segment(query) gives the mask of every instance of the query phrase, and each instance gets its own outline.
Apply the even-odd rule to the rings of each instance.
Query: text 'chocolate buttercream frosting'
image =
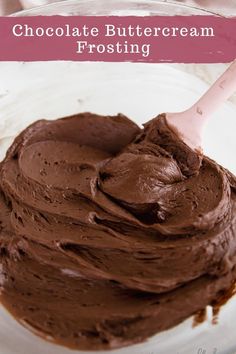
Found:
[[[189,149],[168,127],[164,115],[158,116],[140,128],[125,116],[98,116],[89,112],[54,121],[41,120],[30,126],[16,138],[0,167],[0,285],[2,302],[18,320],[39,334],[63,345],[79,349],[92,350],[117,348],[142,341],[158,332],[172,327],[216,300],[223,292],[231,287],[236,278],[236,229],[235,210],[236,204],[235,177],[212,160]]]

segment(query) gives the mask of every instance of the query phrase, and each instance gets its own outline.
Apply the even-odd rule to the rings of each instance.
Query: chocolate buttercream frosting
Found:
[[[0,278],[1,300],[8,310],[22,323],[43,337],[69,347],[86,350],[95,350],[116,348],[141,342],[160,331],[170,328],[215,302],[236,280],[236,209],[235,177],[211,159],[188,148],[168,126],[164,115],[158,116],[140,128],[125,116],[98,116],[89,112],[54,121],[41,120],[30,126],[15,139],[0,167]]]

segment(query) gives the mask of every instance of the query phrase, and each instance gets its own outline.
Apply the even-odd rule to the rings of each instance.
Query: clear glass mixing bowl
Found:
[[[132,118],[139,124],[148,120],[160,112],[173,111],[180,111],[189,106],[206,90],[206,85],[195,76],[184,73],[168,64],[118,63],[99,63],[59,62],[25,63],[5,63],[0,72],[1,81],[6,84],[2,88],[8,93],[0,105],[2,115],[0,127],[0,149],[7,148],[17,134],[29,124],[38,119],[43,118],[52,119],[82,111],[91,111],[100,114],[114,114],[121,112]],[[146,342],[136,346],[122,349],[111,353],[118,354],[185,354],[210,353],[233,354],[236,349],[234,323],[236,308],[236,303],[233,298],[231,303],[226,306],[222,312],[218,326],[212,326],[210,319],[193,330],[191,318],[171,330],[158,334]],[[165,15],[210,15],[210,12],[175,2],[152,0],[68,0],[20,12],[12,16],[51,15],[117,15],[121,16],[134,15],[144,16]],[[70,350],[54,345],[36,337],[21,326],[0,306],[0,354],[23,354],[27,353],[42,354],[72,354]],[[230,168],[230,164],[235,165],[233,154],[229,161],[225,161],[225,154],[221,160],[222,146],[228,146],[227,151],[235,151],[235,108],[225,106],[208,130],[207,141],[215,155],[217,161]],[[229,129],[224,135],[222,131],[222,117],[229,120]],[[73,352],[80,354],[88,354],[84,352]]]

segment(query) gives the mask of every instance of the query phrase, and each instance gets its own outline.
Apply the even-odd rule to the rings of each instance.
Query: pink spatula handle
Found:
[[[167,113],[166,117],[168,122],[171,127],[178,131],[185,143],[194,149],[201,149],[201,141],[202,129],[205,124],[206,120],[217,110],[219,106],[229,98],[236,90],[236,60],[230,66],[217,80],[201,98],[189,109],[183,112],[175,113]]]

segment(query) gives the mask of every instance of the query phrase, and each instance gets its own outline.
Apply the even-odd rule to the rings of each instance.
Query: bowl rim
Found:
[[[194,11],[198,11],[199,13],[198,15],[211,15],[220,17],[224,17],[223,15],[213,11],[192,5],[187,4],[178,2],[173,0],[145,0],[147,4],[148,3],[163,5],[172,8],[177,7]],[[9,17],[14,17],[31,16],[31,13],[32,13],[37,9],[39,12],[39,14],[33,14],[32,16],[40,16],[40,10],[45,10],[52,8],[56,6],[69,6],[74,4],[75,6],[75,0],[61,0],[63,1],[58,1],[47,4],[34,7],[29,9],[21,10],[9,15]],[[112,1],[114,5],[118,2],[120,3],[129,4],[129,2],[143,3],[145,1],[143,0],[110,0],[110,2]],[[81,0],[76,2],[79,4],[89,4],[89,2],[93,2],[95,0]],[[97,16],[103,16],[101,15],[94,15]],[[44,15],[47,16],[51,16],[49,15]],[[183,15],[181,16],[185,16],[187,15]]]

